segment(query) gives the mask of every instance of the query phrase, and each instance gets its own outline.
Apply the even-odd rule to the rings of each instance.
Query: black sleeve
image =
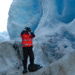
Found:
[[[25,32],[25,31],[24,29],[21,33],[22,36]]]
[[[35,35],[32,31],[31,34],[34,38],[35,36]]]

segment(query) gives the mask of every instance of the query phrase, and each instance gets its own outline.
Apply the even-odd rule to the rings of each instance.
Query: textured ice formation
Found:
[[[10,39],[15,39],[20,40],[20,34],[23,29],[27,26],[31,28],[35,33],[36,37],[34,41],[36,42],[33,44],[37,44],[42,49],[44,53],[49,59],[52,58],[55,60],[55,59],[59,59],[60,58],[67,53],[71,52],[75,50],[75,31],[74,33],[75,29],[75,0],[60,0],[62,1],[58,0],[13,0],[13,4],[12,2],[9,12],[8,25],[7,29],[8,27],[8,31],[9,33]]]
[[[10,39],[7,31],[3,31],[5,32],[0,32],[0,42],[11,40]]]
[[[34,31],[36,28],[39,22],[41,15],[41,10],[42,12],[41,7],[41,5],[39,0],[14,0],[12,4],[11,5],[9,12],[8,24],[8,28],[7,26],[9,34],[11,39],[14,39],[20,37],[20,34],[23,29],[27,26],[28,27],[32,27],[30,28]],[[11,28],[13,29],[10,29]]]

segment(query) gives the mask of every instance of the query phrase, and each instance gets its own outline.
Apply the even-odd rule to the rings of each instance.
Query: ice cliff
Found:
[[[35,58],[35,63],[37,63],[41,65],[46,66],[52,63],[49,67],[45,68],[42,69],[44,69],[42,74],[40,73],[42,70],[39,72],[41,75],[45,75],[49,74],[54,75],[75,75],[74,68],[74,59],[75,53],[71,53],[75,51],[75,0],[42,0],[13,0],[13,1],[10,8],[9,13],[8,21],[8,25],[7,27],[9,35],[11,40],[17,40],[21,42],[21,39],[20,34],[23,29],[28,26],[29,27],[31,28],[34,33],[35,33],[36,37],[33,41],[34,45],[33,50],[34,50]],[[5,61],[7,62],[3,64],[5,65],[9,65],[5,67],[10,68],[13,66],[15,67],[15,63],[17,63],[19,60],[18,56],[16,56],[15,51],[12,46],[14,44],[10,44],[8,42],[8,44],[5,45],[5,43],[4,42],[5,47],[6,51],[7,52],[11,53],[10,50],[12,50],[12,53],[5,59],[6,56],[2,56],[0,59],[4,62]],[[8,75],[12,75],[10,74],[12,73],[16,73],[12,71],[11,73],[9,71],[7,74]],[[53,63],[52,62],[56,60],[59,60]],[[33,75],[38,75],[36,74],[30,73]],[[5,51],[3,50],[2,50],[2,46],[0,50]],[[9,59],[10,55],[12,57]],[[65,66],[64,64],[66,64],[66,68]],[[3,66],[1,66],[3,70]],[[7,55],[8,53],[4,54]],[[11,55],[14,54],[14,56]],[[67,53],[67,56],[64,55],[66,55]],[[68,54],[69,52],[70,54]],[[15,57],[16,59],[14,59]],[[16,74],[12,74],[14,75]],[[9,48],[10,47],[12,48]],[[61,58],[63,59],[60,59]],[[10,60],[11,59],[13,60]],[[17,59],[17,62],[16,61]],[[69,68],[70,67],[72,68]]]
[[[41,4],[40,0],[20,0],[16,1],[18,0],[13,0],[13,4],[12,2],[9,12],[8,25],[8,27],[7,28],[11,39],[14,39],[19,37],[20,39],[20,33],[26,26],[31,27],[32,30],[34,31],[36,29],[42,15]],[[12,28],[12,29],[9,28],[13,27]],[[14,35],[13,33],[14,31]]]
[[[16,1],[18,0],[13,0],[13,1],[10,8],[9,13],[8,24],[8,28],[7,26],[9,34],[11,39],[14,39],[20,36],[20,32],[27,26],[31,27],[31,28],[34,32],[36,29],[40,31],[36,31],[39,33],[41,31],[40,35],[41,34],[43,34],[43,30],[45,30],[44,34],[50,32],[52,32],[52,29],[53,31],[56,30],[54,31],[58,30],[59,27],[63,26],[67,27],[70,22],[74,22],[73,21],[75,17],[75,0],[64,0],[66,1],[62,0],[61,1],[59,0],[20,0]],[[54,28],[56,29],[53,30],[53,28]],[[15,32],[15,34],[12,33]]]
[[[27,26],[31,28],[34,33],[35,31],[36,38],[33,40],[35,41],[34,44],[38,44],[43,51],[46,56],[50,59],[52,57],[53,60],[50,61],[52,61],[56,59],[59,59],[60,58],[67,53],[68,53],[75,50],[75,21],[75,0],[60,0],[62,1],[58,0],[13,0],[13,1],[10,8],[9,12],[8,25],[7,27],[10,38],[11,39],[12,39],[20,41],[21,39],[20,34],[23,29]]]

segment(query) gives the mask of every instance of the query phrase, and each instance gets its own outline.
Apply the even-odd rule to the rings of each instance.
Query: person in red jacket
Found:
[[[35,36],[34,34],[29,27],[26,27],[21,33],[22,42],[23,54],[23,68],[24,66],[23,74],[27,73],[27,63],[28,55],[30,58],[30,64],[33,65],[34,63],[34,54],[32,49],[33,45],[32,40]]]

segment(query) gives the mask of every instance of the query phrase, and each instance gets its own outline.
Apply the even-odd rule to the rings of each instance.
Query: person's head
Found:
[[[30,28],[29,27],[25,27],[25,31],[28,32],[30,31]]]

